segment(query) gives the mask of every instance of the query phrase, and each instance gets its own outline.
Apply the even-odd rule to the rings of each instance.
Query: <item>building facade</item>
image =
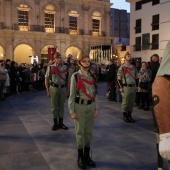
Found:
[[[89,54],[92,59],[96,61],[103,61],[109,59],[112,55],[110,31],[110,7],[111,5],[110,0],[43,0],[1,0],[0,3],[0,59],[10,59],[20,63],[30,63],[32,56],[36,56],[40,62],[48,60],[48,48],[56,48],[56,51],[60,52],[65,59],[69,54],[72,54],[76,60],[83,50],[84,54]]]
[[[113,51],[113,55],[123,59],[124,55],[125,55],[126,51],[129,51],[130,37],[130,14],[125,10],[121,10],[113,8],[111,8],[111,22],[110,20],[111,28],[111,35],[113,39],[114,48]]]
[[[169,13],[170,5],[170,1],[166,0],[127,0],[125,1],[130,2],[130,10],[131,8],[130,17],[130,50],[133,57],[138,58],[143,61],[150,61],[150,57],[154,54],[158,54],[161,58],[162,56],[165,48],[167,44],[170,39],[169,29],[170,27],[170,17]]]

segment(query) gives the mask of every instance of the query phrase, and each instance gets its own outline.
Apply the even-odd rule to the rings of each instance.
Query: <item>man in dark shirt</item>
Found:
[[[159,60],[159,55],[157,54],[153,54],[151,57],[151,64],[150,62],[151,66],[151,74],[152,72],[151,79],[151,84],[152,84],[155,78],[160,65]]]
[[[115,65],[113,60],[110,60],[109,63],[109,67],[107,71],[107,81],[110,87],[109,100],[110,101],[116,101],[116,91],[117,77],[117,69],[116,65]]]

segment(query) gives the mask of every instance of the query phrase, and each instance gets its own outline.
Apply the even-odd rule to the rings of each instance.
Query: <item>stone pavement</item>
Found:
[[[72,119],[70,117],[67,106],[67,100],[65,106],[65,114],[64,123],[69,127],[68,131],[61,130],[51,131],[51,128],[53,124],[52,117],[50,111],[50,98],[47,97],[45,91],[40,91],[36,92],[30,91],[30,92],[12,96],[5,101],[0,102],[0,170],[78,170],[77,163],[77,152],[76,148],[74,124]],[[99,83],[98,88],[98,96],[100,108],[100,115],[96,118],[92,145],[92,155],[97,164],[96,170],[157,170],[157,162],[156,147],[155,143],[156,139],[153,130],[153,124],[151,111],[146,111],[138,110],[135,106],[133,116],[137,123],[126,123],[122,121],[121,104],[112,102],[107,100],[105,94],[107,91],[105,82],[103,83]],[[164,160],[164,170],[168,170],[167,162]]]

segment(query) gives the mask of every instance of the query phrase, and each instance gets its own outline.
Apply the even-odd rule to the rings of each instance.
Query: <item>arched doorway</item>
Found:
[[[26,44],[22,44],[20,45],[19,45],[15,48],[14,53],[14,61],[18,63],[26,63],[30,64],[31,62],[31,57],[35,55],[34,51],[31,46],[30,46]]]
[[[41,63],[48,62],[50,57],[50,55],[54,56],[54,53],[58,51],[57,48],[57,46],[49,45],[47,45],[43,47],[41,51]],[[53,54],[50,54],[51,53]]]
[[[4,50],[2,46],[0,46],[0,60],[4,60]]]
[[[78,48],[74,46],[69,46],[71,47],[68,47],[65,54],[66,54],[66,59],[68,55],[70,54],[75,58],[73,59],[78,59],[80,54],[81,54],[81,50]]]

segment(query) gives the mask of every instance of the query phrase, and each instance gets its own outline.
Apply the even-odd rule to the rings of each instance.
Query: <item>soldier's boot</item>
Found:
[[[57,118],[53,118],[54,122],[54,126],[53,124],[52,129],[54,131],[58,129],[59,127],[58,126],[58,122]]]
[[[59,118],[59,128],[61,129],[68,130],[68,127],[63,124],[63,118]]]
[[[131,123],[135,123],[135,121],[132,117],[132,113],[130,112],[128,112],[128,116]]]
[[[132,122],[130,120],[127,112],[123,112],[123,120],[128,123]]]
[[[79,168],[81,169],[85,169],[86,167],[86,165],[84,160],[83,147],[82,149],[78,149],[78,156],[77,163]]]
[[[90,154],[90,147],[85,147],[84,150],[84,154],[85,162],[89,167],[94,168],[96,167],[96,163],[91,159]]]

